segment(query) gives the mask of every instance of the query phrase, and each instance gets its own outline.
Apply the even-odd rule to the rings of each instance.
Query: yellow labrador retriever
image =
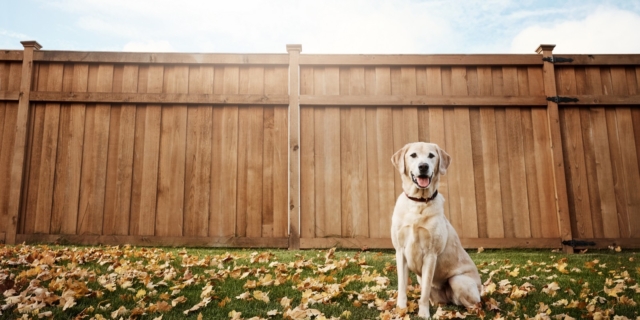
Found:
[[[415,273],[421,286],[421,296],[419,300],[419,316],[429,318],[429,299],[435,304],[451,303],[471,307],[480,302],[481,282],[476,266],[463,248],[456,232],[443,213],[444,197],[438,193],[439,177],[445,174],[451,160],[450,156],[436,144],[417,142],[406,145],[392,156],[392,163],[400,172],[404,193],[398,197],[393,213],[391,232],[392,241],[396,251],[396,256],[398,279],[398,292],[397,305],[401,308],[407,308],[407,286],[409,269]]]

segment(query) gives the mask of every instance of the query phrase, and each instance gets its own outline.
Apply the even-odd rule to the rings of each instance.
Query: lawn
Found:
[[[97,246],[93,247],[30,245],[0,246],[0,318],[65,319],[323,319],[416,319],[419,288],[413,276],[409,294],[410,302],[408,310],[395,308],[397,283],[393,251],[309,250],[300,251],[158,248]],[[639,319],[640,289],[636,281],[640,272],[637,252],[622,250],[593,251],[571,255],[545,250],[487,250],[481,253],[474,250],[469,253],[478,266],[485,288],[482,305],[473,310],[450,306],[432,306],[431,315],[443,319],[455,318],[478,319]]]

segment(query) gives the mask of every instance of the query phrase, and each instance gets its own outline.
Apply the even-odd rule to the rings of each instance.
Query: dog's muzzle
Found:
[[[417,187],[421,189],[425,189],[429,187],[431,183],[432,179],[432,176],[429,176],[425,174],[421,174],[417,176],[416,176],[412,173],[411,172],[411,177],[413,182],[415,183]]]

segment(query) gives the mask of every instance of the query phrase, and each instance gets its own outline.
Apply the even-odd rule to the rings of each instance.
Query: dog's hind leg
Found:
[[[450,286],[449,286],[447,282],[442,288],[438,288],[434,287],[431,288],[430,299],[432,304],[435,305],[444,304],[448,304],[451,302],[451,298],[450,298],[452,294]]]
[[[473,278],[463,274],[449,278],[449,284],[451,288],[452,293],[451,300],[453,303],[467,307],[467,308],[472,307],[481,301],[480,293],[478,289],[478,284]]]

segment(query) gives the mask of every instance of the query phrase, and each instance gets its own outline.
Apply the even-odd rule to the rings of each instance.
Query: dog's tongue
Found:
[[[423,188],[427,188],[429,186],[430,182],[430,181],[429,177],[424,178],[418,177],[416,177],[417,182],[420,187]]]

